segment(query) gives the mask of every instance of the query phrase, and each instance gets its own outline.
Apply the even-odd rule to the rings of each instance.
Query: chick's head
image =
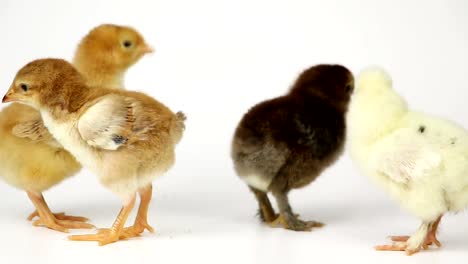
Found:
[[[354,79],[353,75],[346,67],[339,65],[322,64],[320,65],[314,66],[302,72],[291,90],[291,95],[299,95],[302,97],[312,96],[321,98],[335,104],[346,107],[354,90]]]
[[[369,67],[363,70],[358,76],[357,80],[356,93],[359,93],[363,91],[368,92],[373,92],[378,93],[387,90],[392,89],[392,80],[389,74],[382,68],[375,66]]]
[[[40,108],[44,106],[60,106],[64,107],[70,98],[78,96],[80,91],[79,87],[84,87],[84,79],[72,65],[66,61],[61,59],[39,59],[29,63],[19,70],[14,79],[7,93],[3,98],[2,102],[17,102],[29,105],[36,108]]]
[[[78,47],[76,52],[74,61],[80,64],[86,64],[99,62],[100,66],[115,68],[110,70],[122,71],[134,64],[145,54],[153,52],[153,50],[145,41],[142,35],[136,30],[130,27],[108,24],[103,24],[93,29],[83,38]]]

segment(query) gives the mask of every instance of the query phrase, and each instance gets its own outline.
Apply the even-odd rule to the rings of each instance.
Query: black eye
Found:
[[[22,83],[21,85],[20,83],[20,87],[23,91],[27,92],[25,91],[28,91],[29,88],[27,84]]]
[[[128,48],[132,46],[132,42],[128,40],[126,40],[123,42],[123,46],[126,48]]]
[[[347,86],[346,84],[345,91],[348,93],[352,91],[352,85],[348,84]]]

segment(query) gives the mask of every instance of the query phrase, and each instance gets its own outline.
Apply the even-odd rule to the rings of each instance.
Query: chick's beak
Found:
[[[147,44],[144,45],[142,50],[143,54],[152,53],[154,52],[154,48]]]
[[[13,97],[12,99],[11,97],[13,93],[11,90],[11,88],[4,97],[3,96],[2,103],[7,103],[13,101]]]

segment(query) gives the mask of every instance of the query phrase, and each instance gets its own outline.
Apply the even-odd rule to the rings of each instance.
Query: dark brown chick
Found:
[[[291,208],[288,199],[288,194],[290,190],[303,187],[315,180],[320,174],[336,160],[343,151],[345,139],[345,116],[354,86],[354,79],[352,73],[344,67],[339,65],[318,65],[305,70],[300,76],[290,91],[286,95],[260,103],[249,110],[244,116],[236,129],[232,145],[232,157],[235,169],[240,178],[245,181],[257,198],[260,208],[259,213],[262,220],[272,225],[280,224],[285,228],[297,231],[303,231],[322,226],[320,222],[300,220]],[[266,194],[271,191],[277,202],[280,215],[276,215]]]

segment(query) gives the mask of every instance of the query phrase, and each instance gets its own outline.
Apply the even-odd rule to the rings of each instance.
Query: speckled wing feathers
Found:
[[[55,146],[60,146],[58,142],[52,136],[44,125],[41,118],[39,117],[35,119],[19,123],[12,128],[12,134],[18,137],[23,138],[27,138],[35,142],[44,142],[50,145]]]
[[[78,130],[82,138],[91,146],[108,150],[117,150],[118,148],[127,144],[130,138],[134,138],[135,116],[135,109],[138,104],[134,99],[118,95],[109,95],[100,100],[96,103],[88,108],[78,121]]]

